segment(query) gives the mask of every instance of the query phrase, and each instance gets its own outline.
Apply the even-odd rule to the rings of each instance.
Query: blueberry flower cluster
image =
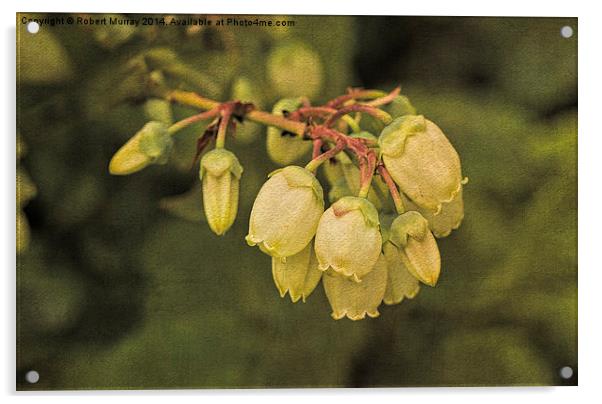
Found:
[[[236,131],[236,122],[245,120],[267,125],[267,154],[275,162],[284,166],[268,175],[253,204],[246,241],[271,257],[274,282],[282,298],[288,293],[292,302],[305,301],[321,282],[335,319],[347,318],[355,320],[378,316],[380,304],[394,305],[417,296],[421,284],[433,287],[437,284],[441,270],[441,259],[436,239],[445,237],[460,226],[464,215],[463,190],[466,180],[462,175],[459,155],[438,125],[416,113],[408,98],[400,95],[399,88],[389,93],[373,90],[353,89],[323,105],[313,106],[304,98],[284,99],[276,103],[271,114],[239,101],[219,103],[192,93],[171,90],[164,96],[169,100],[207,110],[170,126],[156,122],[149,123],[116,153],[108,167],[113,174],[129,174],[152,164],[161,164],[168,158],[173,135],[191,123],[203,119],[214,119],[199,139],[197,156],[215,140],[215,148],[205,153],[200,160],[200,175],[205,213],[210,229],[218,235],[223,235],[233,224],[237,214],[240,183],[243,169],[235,155],[224,148],[226,136]],[[312,159],[305,165],[293,165],[312,149]]]

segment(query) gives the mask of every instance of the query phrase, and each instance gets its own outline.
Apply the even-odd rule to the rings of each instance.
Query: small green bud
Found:
[[[383,130],[379,139],[379,143],[383,160],[391,176],[401,189],[415,204],[436,214],[440,212],[443,204],[451,202],[460,191],[463,183],[459,156],[442,131],[433,123],[422,116],[408,115],[396,119]]]
[[[386,242],[383,247],[383,251],[387,264],[388,273],[387,278],[387,285],[384,297],[383,302],[388,305],[398,304],[405,298],[413,299],[419,291],[420,287],[419,282],[407,269],[402,260],[399,249],[390,242]]]
[[[269,174],[270,178],[261,188],[254,203],[250,216],[249,233],[246,238],[248,244],[252,246],[257,245],[264,252],[271,256],[280,258],[289,257],[298,253],[305,248],[314,236],[321,216],[324,210],[323,190],[320,184],[313,174],[304,168],[296,166],[289,166]]]
[[[322,88],[323,78],[323,67],[319,54],[313,50],[310,46],[305,43],[298,41],[293,41],[276,46],[269,55],[267,61],[267,72],[269,80],[277,94],[284,97],[305,96],[310,98],[316,96]]]
[[[381,250],[382,240],[379,228],[379,220],[377,211],[373,204],[366,199],[357,197],[348,196],[340,199],[324,212],[320,220],[316,234],[315,247],[320,270],[325,271],[331,268],[336,272],[346,277],[351,277],[354,281],[358,282],[373,269]]]
[[[200,166],[200,176],[202,183],[203,201],[206,218],[212,231],[218,235],[223,235],[232,226],[237,214],[239,194],[239,184],[243,169],[235,155],[230,151],[223,149],[214,149],[203,156]]]
[[[283,131],[277,128],[269,126],[267,129],[267,137],[266,142],[267,152],[270,158],[276,163],[282,165],[288,165],[298,160],[310,151],[312,145],[310,141],[305,141],[300,137]],[[282,99],[275,104],[272,110],[273,114],[283,116],[285,111],[290,112],[296,111],[302,104],[300,99]]]
[[[109,168],[109,172],[114,175],[127,175],[141,170],[151,164],[166,164],[174,142],[168,132],[168,128],[165,123],[154,121],[148,123],[117,151],[110,161]]]
[[[274,281],[282,298],[288,292],[293,303],[301,299],[305,302],[307,297],[311,294],[318,284],[322,276],[322,272],[318,268],[318,264],[313,245],[311,241],[302,251],[285,259],[272,257],[272,270]]]
[[[380,253],[372,271],[362,278],[361,282],[355,282],[333,271],[328,271],[323,277],[323,283],[324,289],[332,310],[331,316],[336,320],[346,317],[354,321],[364,319],[366,315],[373,318],[380,316],[378,308],[384,297],[387,284],[387,264],[384,256]]]
[[[428,227],[428,222],[419,212],[413,211],[408,211],[396,218],[391,225],[389,241],[399,249],[399,256],[407,270],[417,279],[430,286],[434,286],[437,282],[440,272],[441,263],[438,247],[435,239]]]

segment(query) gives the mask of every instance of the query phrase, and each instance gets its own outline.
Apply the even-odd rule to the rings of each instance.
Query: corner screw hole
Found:
[[[34,21],[31,21],[27,23],[26,27],[27,31],[31,34],[35,34],[39,31],[40,27],[39,23],[38,23]]]
[[[561,36],[565,38],[569,38],[573,36],[573,31],[572,27],[568,26],[563,26],[560,31]]]
[[[26,381],[31,384],[34,384],[38,382],[40,378],[40,376],[38,372],[34,370],[31,370],[26,373],[25,378]]]
[[[561,377],[562,378],[566,380],[570,379],[573,375],[573,370],[571,367],[567,366],[563,367],[562,367],[559,372]]]

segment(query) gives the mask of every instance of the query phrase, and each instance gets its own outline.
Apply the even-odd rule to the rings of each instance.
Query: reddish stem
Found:
[[[219,107],[220,109],[221,117],[218,129],[217,137],[216,142],[216,148],[220,149],[225,147],[225,140],[232,115],[234,108],[234,103],[224,103]]]
[[[313,146],[312,159],[314,159],[318,157],[321,153],[323,142],[321,139],[314,139],[313,142]]]
[[[313,172],[315,172],[320,165],[326,161],[333,157],[340,152],[345,149],[345,143],[343,138],[339,138],[336,142],[335,146],[323,153],[319,154],[315,157],[307,164],[305,168]],[[314,142],[318,141],[323,142],[319,139],[315,139]]]
[[[337,148],[342,147],[339,151],[347,148],[357,156],[360,170],[360,195],[365,196],[369,188],[375,168],[377,159],[375,152],[368,147],[361,139],[350,137],[333,129],[329,128],[323,125],[313,127],[310,131],[310,137],[313,139],[321,139],[323,142],[328,141],[337,145]]]
[[[169,133],[174,133],[196,122],[209,119],[214,117],[219,114],[219,108],[216,107],[210,110],[197,114],[191,116],[175,123],[169,128]]]
[[[386,168],[383,164],[379,164],[377,168],[380,175],[385,182],[388,188],[393,200],[398,214],[402,214],[405,211],[400,193],[395,183],[390,174]]]

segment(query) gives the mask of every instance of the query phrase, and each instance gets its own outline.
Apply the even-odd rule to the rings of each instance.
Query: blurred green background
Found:
[[[19,169],[23,210],[27,218],[17,270],[17,380],[19,389],[389,386],[528,385],[577,384],[577,19],[571,18],[320,17],[288,16],[296,26],[287,28],[43,26],[37,35],[30,35],[17,21]],[[344,92],[349,85],[389,90],[400,84],[419,111],[442,127],[461,156],[464,174],[471,179],[464,192],[466,216],[461,228],[439,242],[443,272],[436,288],[423,287],[418,296],[397,306],[381,306],[381,317],[357,322],[333,320],[321,285],[304,304],[280,298],[272,280],[269,257],[244,243],[251,203],[268,172],[277,167],[266,158],[263,128],[246,127],[230,144],[244,167],[240,212],[233,228],[222,239],[214,235],[203,221],[196,169],[190,170],[196,137],[204,131],[201,123],[180,136],[171,162],[127,177],[111,177],[106,169],[111,155],[149,119],[145,79],[147,70],[160,70],[166,57],[177,61],[166,76],[175,87],[193,89],[220,99],[245,96],[268,110],[280,96],[309,94],[317,104]],[[40,372],[40,382],[29,386],[23,377],[30,368]],[[558,376],[562,366],[571,366],[576,373],[567,381]],[[571,39],[560,36],[560,28],[567,25],[575,30]],[[174,107],[176,120],[193,111]],[[159,63],[143,57],[148,52],[160,54]],[[307,72],[307,78],[288,82],[281,77],[299,77]]]

